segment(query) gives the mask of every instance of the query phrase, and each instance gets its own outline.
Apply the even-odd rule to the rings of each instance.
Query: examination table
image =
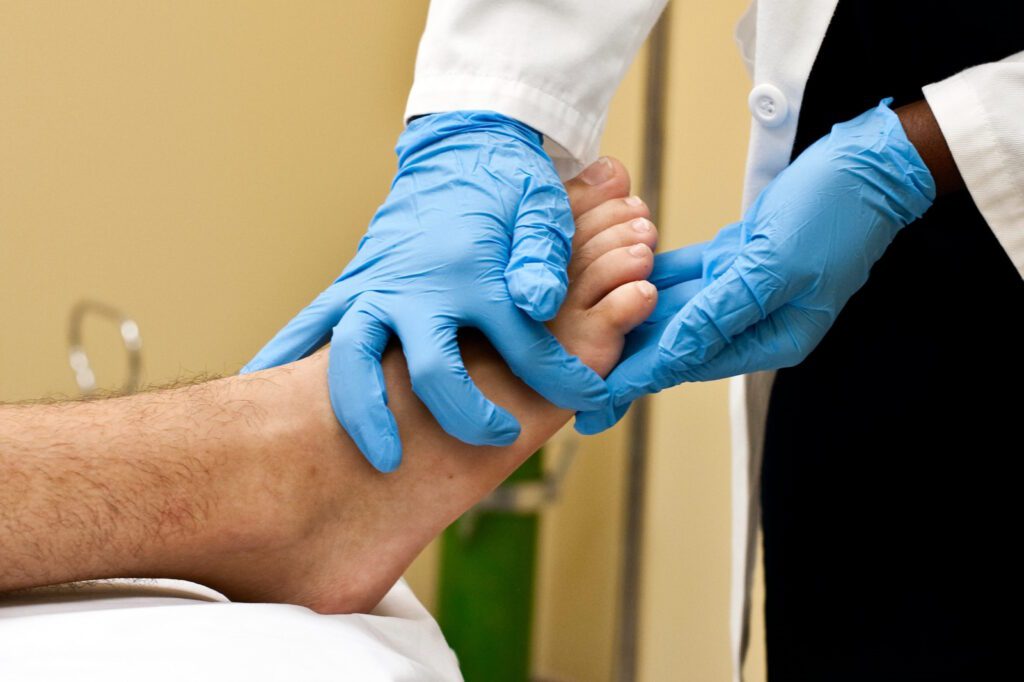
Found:
[[[368,682],[442,681],[462,680],[457,663],[438,626],[404,581],[398,582],[370,615],[323,615],[292,605],[232,603],[217,592],[196,584],[174,580],[114,580],[53,587],[0,596],[0,679],[21,681],[178,680],[356,680]]]

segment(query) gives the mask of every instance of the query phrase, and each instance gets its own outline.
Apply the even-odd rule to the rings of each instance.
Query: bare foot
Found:
[[[219,557],[210,557],[206,566],[185,576],[216,588],[235,600],[295,602],[326,613],[370,610],[433,537],[499,484],[572,416],[548,403],[519,382],[481,336],[467,333],[460,340],[470,375],[487,395],[517,416],[523,428],[518,442],[505,448],[468,446],[446,435],[412,393],[402,353],[394,348],[383,359],[390,406],[395,413],[407,457],[397,472],[381,475],[368,465],[336,423],[327,400],[325,353],[291,365],[242,378],[270,393],[264,398],[297,427],[269,437],[286,439],[289,446],[262,463],[266,492],[264,509],[252,520],[266,530],[262,543]],[[565,347],[599,373],[606,376],[620,356],[625,334],[649,316],[656,302],[656,289],[643,279],[650,274],[657,235],[642,201],[628,197],[629,179],[622,165],[613,161],[615,177],[599,186],[589,186],[577,179],[567,183],[577,225],[568,298],[550,327]]]

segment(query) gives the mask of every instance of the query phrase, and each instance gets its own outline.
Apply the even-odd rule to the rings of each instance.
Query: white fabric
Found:
[[[419,47],[414,84],[407,104],[406,119],[417,115],[463,109],[484,109],[496,111],[526,123],[545,134],[545,145],[563,177],[570,177],[596,158],[610,100],[634,56],[668,0],[432,0],[425,30]]]
[[[924,88],[924,94],[937,120],[967,187],[980,212],[1022,276],[1024,276],[1024,51],[1000,61],[977,66]]]
[[[608,102],[665,2],[656,0],[433,0],[422,42],[406,116],[467,108],[493,109],[532,125],[556,144],[548,148],[565,178],[596,157]],[[1024,271],[1024,59],[1019,55],[1003,62],[977,67],[924,89],[977,206],[1023,275]],[[806,82],[838,0],[762,0],[753,3],[737,27],[736,40],[755,87],[782,95],[786,116],[770,118],[770,128],[752,118],[743,204],[744,209],[789,162]],[[739,679],[746,637],[755,540],[759,516],[757,488],[767,404],[773,374],[763,373],[733,380],[733,478],[733,555],[731,624],[735,679]]]
[[[27,592],[0,598],[0,678],[22,682],[39,681],[196,680],[200,681],[355,680],[370,682],[442,681],[461,680],[457,662],[433,618],[423,608],[404,581],[397,583],[371,615],[321,615],[299,606],[231,603],[210,589],[183,581],[157,580],[153,581],[102,581]]]

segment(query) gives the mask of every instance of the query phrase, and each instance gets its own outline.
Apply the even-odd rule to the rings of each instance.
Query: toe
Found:
[[[614,289],[628,282],[644,279],[649,275],[653,267],[653,252],[647,244],[640,243],[630,246],[617,248],[602,255],[582,271],[570,287],[567,300],[567,305],[578,310],[590,308]]]
[[[646,281],[642,280],[627,283],[612,290],[589,311],[589,318],[600,320],[616,333],[624,335],[648,318],[656,305],[657,299],[657,287]]]
[[[573,250],[577,251],[598,235],[616,225],[638,218],[650,218],[650,212],[643,200],[635,196],[612,199],[604,202],[576,218],[576,228],[573,241]]]
[[[616,159],[609,157],[602,157],[588,167],[574,178],[566,182],[566,188],[574,217],[577,217],[610,199],[624,197],[629,194],[631,183],[629,175],[624,165]]]
[[[592,263],[604,254],[621,247],[626,247],[641,243],[653,250],[657,244],[658,236],[657,230],[653,223],[647,218],[635,218],[602,231],[576,249],[568,270],[570,280],[574,280]]]

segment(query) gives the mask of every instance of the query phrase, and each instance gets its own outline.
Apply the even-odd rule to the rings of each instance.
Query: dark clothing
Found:
[[[1017,574],[1019,460],[1023,454],[1020,421],[1024,419],[1024,283],[967,194],[962,192],[939,199],[923,218],[904,229],[872,271],[869,281],[849,302],[822,343],[802,365],[778,372],[769,407],[762,484],[766,585],[767,661],[770,681],[815,680],[996,680],[1020,670],[1019,618],[1024,617]],[[922,98],[921,87],[974,65],[997,60],[1024,49],[1021,2],[1008,0],[927,1],[841,0],[811,73],[800,116],[793,158],[837,123],[856,116],[886,96],[895,96],[894,108]]]

